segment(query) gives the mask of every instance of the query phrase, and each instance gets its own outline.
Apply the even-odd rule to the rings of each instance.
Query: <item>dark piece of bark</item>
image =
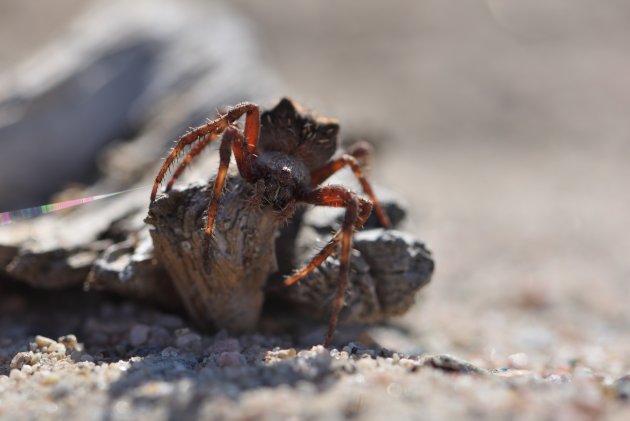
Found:
[[[160,264],[154,259],[153,250],[153,243],[147,228],[142,229],[134,235],[121,242],[108,247],[102,255],[94,263],[86,285],[87,289],[112,292],[122,296],[155,303],[171,310],[180,311],[184,309],[178,295],[168,274]]]
[[[189,315],[203,328],[221,328],[235,332],[253,330],[257,325],[264,298],[264,288],[268,275],[276,270],[275,235],[280,221],[271,209],[259,209],[248,202],[253,192],[253,187],[239,177],[229,177],[215,221],[212,239],[205,234],[206,212],[210,198],[213,184],[193,185],[181,191],[173,191],[167,195],[162,195],[152,204],[146,221],[154,227],[151,233],[155,247],[155,256],[170,275]]]
[[[469,374],[485,375],[489,374],[489,371],[459,358],[446,354],[440,354],[438,355],[430,355],[422,357],[420,361],[422,365],[436,369],[452,373]]]
[[[73,211],[65,213],[61,212],[32,220],[0,227],[0,270],[12,278],[37,288],[56,289],[82,285],[91,269],[94,262],[106,249],[114,243],[114,239],[105,235],[112,224],[123,220],[127,220],[127,229],[136,231],[146,200],[146,193],[141,191],[128,193],[123,199],[97,202],[80,207]]]
[[[380,321],[405,313],[415,302],[416,293],[430,281],[435,266],[431,254],[425,245],[402,231],[378,229],[379,224],[373,213],[362,229],[354,233],[350,279],[340,320],[344,323],[356,323]],[[305,264],[330,237],[331,233],[340,229],[344,214],[343,208],[311,207],[296,216],[290,225],[283,230],[278,242],[278,249],[291,250],[291,255],[281,256],[280,266],[286,276],[291,269],[298,268]],[[296,285],[280,291],[279,295],[295,305],[296,310],[305,316],[323,321],[329,317],[339,274],[339,259],[333,255],[319,267]],[[402,224],[406,215],[402,200],[388,190],[375,186],[377,196],[395,228]],[[348,172],[335,175],[329,182],[358,187],[353,177]]]
[[[382,321],[394,316],[403,314],[414,304],[416,293],[430,281],[434,266],[431,255],[424,245],[407,234],[394,230],[373,229],[355,233],[353,243],[354,250],[351,257],[350,282],[345,297],[346,305],[342,311],[341,320],[346,323]],[[296,309],[306,316],[323,320],[329,317],[339,274],[339,260],[335,257],[330,257],[319,267],[296,285],[286,289],[283,294],[287,300],[297,305]],[[312,251],[303,255],[302,260],[307,260],[312,255]],[[305,226],[302,231],[311,231],[309,238],[313,238],[311,227]]]
[[[263,289],[268,277],[278,280],[278,275],[274,275],[278,263],[286,272],[299,267],[323,245],[322,232],[329,232],[338,227],[338,215],[315,219],[311,213],[320,212],[322,208],[299,208],[276,244],[279,221],[273,211],[254,209],[248,203],[253,187],[237,176],[229,177],[216,221],[214,239],[208,244],[204,231],[205,223],[204,215],[209,200],[212,183],[204,185],[196,184],[160,197],[152,206],[147,221],[156,227],[151,234],[156,250],[154,250],[146,228],[134,221],[142,211],[117,218],[108,217],[113,223],[99,227],[89,226],[93,231],[88,238],[128,236],[121,241],[103,240],[91,243],[99,246],[97,255],[81,254],[89,257],[81,268],[70,264],[82,248],[48,250],[30,253],[11,247],[0,247],[0,259],[10,261],[11,276],[37,287],[52,288],[58,280],[71,280],[69,285],[81,283],[91,265],[89,288],[114,292],[123,296],[148,300],[170,308],[183,307],[201,327],[234,330],[253,329],[257,324],[264,296]],[[349,286],[341,321],[350,322],[367,322],[381,320],[403,313],[413,304],[416,291],[429,281],[433,268],[430,254],[421,243],[398,231],[375,229],[355,233]],[[275,309],[285,313],[295,311],[305,317],[323,321],[328,319],[338,277],[339,261],[333,255],[298,285],[273,292],[293,304],[291,309]],[[41,222],[54,226],[73,223],[71,232],[82,226],[80,215],[63,215]],[[37,269],[50,262],[58,262],[58,276],[52,276],[47,267],[45,272],[29,271],[29,260]],[[118,214],[126,208],[112,202],[98,212]],[[383,204],[401,215],[405,211],[394,200]],[[275,245],[284,252],[276,258]],[[53,244],[69,244],[58,239]],[[308,222],[318,220],[317,228]]]
[[[257,324],[263,300],[263,289],[269,276],[278,280],[273,273],[278,266],[295,269],[317,251],[317,230],[311,225],[304,225],[304,209],[300,209],[285,229],[279,241],[274,242],[280,222],[274,212],[268,209],[253,208],[249,203],[254,188],[236,175],[228,179],[226,191],[221,200],[212,239],[209,243],[205,233],[205,215],[213,184],[189,186],[183,190],[160,196],[151,207],[146,221],[155,227],[151,232],[155,246],[155,257],[170,275],[189,315],[203,328],[223,328],[235,331],[253,329]],[[423,244],[398,231],[375,229],[355,233],[355,247],[351,261],[350,283],[342,316],[344,322],[367,322],[385,319],[406,312],[414,301],[415,293],[430,280],[433,269],[433,260]],[[324,321],[329,317],[338,277],[339,265],[338,259],[332,256],[298,285],[288,288],[272,289],[270,294],[283,297],[304,316]],[[276,255],[274,250],[292,250],[297,246],[300,263],[291,262],[292,255]],[[400,215],[405,211],[393,202],[386,202],[385,209],[394,209]],[[335,226],[336,217],[328,221]]]
[[[121,11],[120,3],[100,4],[79,15],[68,34],[62,34],[35,55],[47,66],[27,66],[23,71],[5,72],[17,76],[0,80],[0,116],[11,122],[0,128],[3,149],[0,155],[0,211],[37,204],[102,194],[145,185],[154,179],[156,168],[168,145],[188,128],[214,116],[217,108],[232,105],[242,100],[262,102],[269,98],[276,81],[258,59],[254,38],[231,9],[199,4],[182,7],[174,3],[148,14],[143,8],[132,7]],[[133,192],[44,217],[0,227],[0,273],[38,288],[80,287],[94,262],[109,247],[132,239],[142,226],[149,200],[149,189]],[[51,199],[50,195],[70,181],[84,181],[86,173],[96,174],[96,161],[102,171],[97,182],[89,188]],[[122,283],[106,268],[95,277],[103,276],[100,287],[131,295],[128,283]],[[220,25],[205,25],[208,9]],[[256,69],[256,84],[251,84],[251,69]],[[202,174],[213,174],[217,166],[212,166]],[[139,274],[138,286],[145,281]],[[205,168],[197,163],[194,170]]]
[[[413,238],[410,234],[392,230],[377,229],[356,233],[354,240],[354,246],[361,254],[370,268],[370,273],[375,281],[375,287],[383,319],[404,314],[414,304],[416,292],[429,283],[434,270],[434,262],[430,252],[423,243]]]
[[[6,266],[6,271],[10,276],[17,278],[34,287],[43,287],[47,289],[61,289],[80,284],[84,281],[90,271],[92,264],[102,251],[107,242],[96,241],[87,246],[75,249],[57,250],[42,252],[23,250]]]
[[[255,39],[239,17],[228,8],[201,2],[183,5],[174,2],[155,8],[148,13],[143,7],[127,6],[122,2],[98,2],[88,7],[69,25],[66,33],[61,33],[26,62],[4,69],[0,77],[0,135],[3,149],[0,155],[0,211],[47,203],[50,196],[70,183],[92,181],[100,168],[106,173],[98,175],[105,188],[92,194],[100,194],[124,189],[148,175],[153,176],[155,165],[163,155],[168,145],[189,127],[212,117],[218,108],[232,105],[243,100],[255,101],[268,100],[276,82],[259,58]],[[134,141],[104,149],[122,139]],[[206,24],[210,14],[215,24]],[[251,83],[253,68],[255,83]]]

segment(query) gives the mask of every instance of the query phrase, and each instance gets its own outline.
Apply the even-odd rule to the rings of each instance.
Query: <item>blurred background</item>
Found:
[[[432,249],[438,269],[415,309],[398,322],[405,330],[375,329],[374,335],[387,347],[404,351],[452,352],[498,366],[513,363],[515,353],[526,354],[525,364],[533,369],[580,360],[609,375],[622,375],[630,366],[629,300],[630,256],[630,117],[630,25],[630,3],[623,0],[596,2],[585,0],[518,0],[347,2],[324,0],[307,2],[238,0],[230,1],[59,1],[3,0],[0,11],[0,211],[43,203],[71,183],[90,184],[108,174],[104,189],[124,188],[150,179],[167,147],[185,128],[213,115],[216,109],[245,99],[268,105],[286,95],[325,115],[338,118],[346,138],[365,138],[376,145],[370,178],[405,198],[410,212],[408,229]]]

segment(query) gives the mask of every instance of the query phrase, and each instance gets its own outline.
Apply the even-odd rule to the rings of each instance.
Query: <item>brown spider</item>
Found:
[[[227,113],[212,121],[191,130],[181,137],[164,162],[156,178],[151,195],[151,202],[155,200],[158,189],[168,169],[186,146],[193,145],[174,173],[166,188],[170,190],[176,180],[193,159],[210,143],[223,133],[220,148],[220,163],[207,213],[206,234],[211,235],[231,156],[233,151],[240,176],[255,186],[254,202],[262,206],[271,206],[284,221],[291,216],[297,203],[336,207],[342,207],[346,209],[342,227],[327,244],[306,266],[284,281],[284,285],[288,286],[298,281],[320,265],[335,249],[336,245],[341,242],[339,281],[324,344],[329,347],[342,308],[349,275],[349,260],[353,231],[362,226],[369,216],[373,207],[382,225],[386,228],[390,226],[389,219],[376,199],[372,189],[362,172],[358,160],[365,157],[369,150],[366,146],[355,148],[352,153],[330,160],[337,149],[339,126],[335,120],[312,114],[307,114],[298,104],[285,97],[272,109],[261,114],[258,106],[252,103],[241,103],[230,109]],[[370,201],[365,199],[343,186],[334,185],[320,186],[322,182],[346,165],[350,166]],[[237,121],[245,114],[245,125],[242,131],[237,125]]]

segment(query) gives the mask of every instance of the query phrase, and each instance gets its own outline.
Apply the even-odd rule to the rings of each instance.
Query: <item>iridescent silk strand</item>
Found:
[[[82,198],[44,205],[0,213],[0,226],[7,225],[12,223],[34,218],[64,209],[81,205],[133,191],[150,187],[152,185],[147,185],[135,188],[107,194],[91,196]]]

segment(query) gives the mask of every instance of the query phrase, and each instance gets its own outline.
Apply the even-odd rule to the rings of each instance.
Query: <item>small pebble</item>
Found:
[[[65,356],[66,354],[66,346],[60,343],[55,342],[48,346],[48,353],[52,354],[56,354],[58,356]]]
[[[235,366],[241,366],[245,364],[244,358],[240,352],[231,351],[233,352],[224,352],[220,354],[216,361],[217,366],[222,367]]]
[[[573,379],[576,380],[589,380],[593,379],[594,375],[591,369],[586,367],[579,366],[574,369],[573,374]]]
[[[161,351],[161,356],[164,357],[174,357],[178,355],[179,355],[179,351],[177,348],[169,346]]]
[[[138,396],[150,398],[156,398],[171,395],[174,389],[173,385],[167,382],[161,381],[151,381],[141,386],[138,390]]]
[[[71,334],[60,337],[57,341],[62,344],[68,348],[75,350],[80,350],[81,346],[78,342],[77,338],[74,334]]]
[[[209,353],[226,352],[240,351],[241,347],[240,343],[237,339],[233,338],[226,338],[224,339],[217,340],[208,347],[207,350]]]
[[[152,346],[165,347],[172,344],[172,336],[167,329],[161,326],[157,325],[151,327],[150,336],[149,334],[148,344]]]
[[[35,343],[37,347],[41,349],[47,347],[57,343],[54,340],[43,336],[37,335],[35,338]]]
[[[30,351],[25,352],[21,352],[16,354],[11,361],[10,366],[13,369],[20,369],[26,364],[31,365],[31,366],[39,362],[41,358],[41,354],[37,354]]]
[[[361,370],[371,370],[376,368],[377,364],[376,360],[372,358],[367,357],[365,358],[361,358],[356,361],[356,366]]]
[[[523,353],[517,353],[508,356],[507,359],[509,367],[516,369],[523,369],[528,368],[529,360],[527,354]]]
[[[41,380],[42,384],[47,385],[55,385],[59,383],[60,379],[58,375],[54,373],[48,372],[39,372],[42,373]]]
[[[545,381],[555,384],[561,384],[568,383],[570,380],[566,375],[556,374],[555,373],[545,377]]]
[[[402,358],[398,361],[398,365],[399,365],[404,368],[410,370],[416,370],[422,366],[423,365],[419,362],[415,360],[408,358]]]
[[[83,355],[82,352],[76,350],[71,352],[70,357],[74,362],[79,362],[82,355]]]
[[[614,382],[614,387],[617,393],[617,397],[625,401],[630,400],[630,375],[626,375],[618,379]]]
[[[265,352],[264,360],[267,364],[279,362],[281,360],[291,358],[295,358],[298,354],[294,348],[287,349],[276,349]],[[307,351],[302,351],[305,352]]]
[[[88,354],[82,354],[79,360],[81,362],[92,362],[94,361],[94,357],[92,355]]]
[[[202,346],[201,336],[197,334],[193,333],[187,333],[177,337],[175,343],[176,347],[186,349],[197,352],[197,351],[201,350]]]
[[[71,394],[72,390],[72,388],[69,384],[60,383],[55,386],[50,393],[50,397],[54,400],[58,400],[63,398]]]
[[[272,355],[276,358],[283,359],[290,358],[294,358],[297,354],[296,350],[294,348],[290,348],[288,349],[282,349],[277,351]]]
[[[129,333],[129,341],[132,346],[136,347],[141,345],[147,342],[151,328],[144,324],[135,324],[131,329]]]
[[[9,376],[11,379],[18,380],[22,380],[26,378],[26,374],[23,373],[19,370],[14,368],[12,369],[11,370]]]

